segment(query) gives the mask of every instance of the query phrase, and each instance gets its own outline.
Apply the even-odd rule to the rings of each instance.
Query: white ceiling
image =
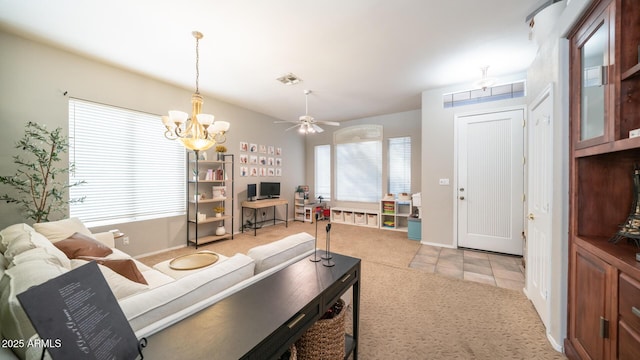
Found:
[[[190,33],[195,29],[205,34],[200,43],[200,93],[283,120],[297,120],[304,112],[304,88],[314,91],[309,98],[309,114],[321,121],[339,121],[420,108],[422,91],[447,85],[472,82],[480,78],[482,65],[489,65],[489,76],[499,76],[524,71],[535,57],[536,43],[529,40],[525,18],[546,0],[269,0],[0,0],[0,26],[4,29],[192,90],[195,86],[195,40]],[[304,81],[297,85],[285,86],[274,79],[288,72],[298,75]],[[215,110],[205,102],[203,111],[215,114]],[[189,109],[189,100],[185,98],[185,110]]]

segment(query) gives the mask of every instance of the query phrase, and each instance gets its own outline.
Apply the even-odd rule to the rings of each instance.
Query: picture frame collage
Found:
[[[267,145],[252,143],[241,141],[240,143],[239,168],[241,177],[282,177],[282,148],[271,145]]]

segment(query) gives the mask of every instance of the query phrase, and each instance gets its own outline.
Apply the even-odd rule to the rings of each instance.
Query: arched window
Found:
[[[382,177],[382,149],[383,129],[382,125],[357,125],[335,131],[334,136],[334,141],[336,152],[336,201],[376,202],[380,200],[382,193],[381,181]]]

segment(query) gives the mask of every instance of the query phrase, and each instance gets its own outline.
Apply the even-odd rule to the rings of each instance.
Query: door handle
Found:
[[[459,198],[460,200],[464,200],[466,198],[464,196],[460,196]]]
[[[530,220],[535,220],[535,216],[531,213],[529,213],[528,218]]]

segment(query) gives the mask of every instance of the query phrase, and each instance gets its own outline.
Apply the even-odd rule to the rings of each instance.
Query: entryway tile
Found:
[[[521,291],[524,287],[524,269],[522,265],[522,257],[463,249],[440,248],[435,246],[422,245],[419,249],[409,265],[410,268],[460,279]]]

